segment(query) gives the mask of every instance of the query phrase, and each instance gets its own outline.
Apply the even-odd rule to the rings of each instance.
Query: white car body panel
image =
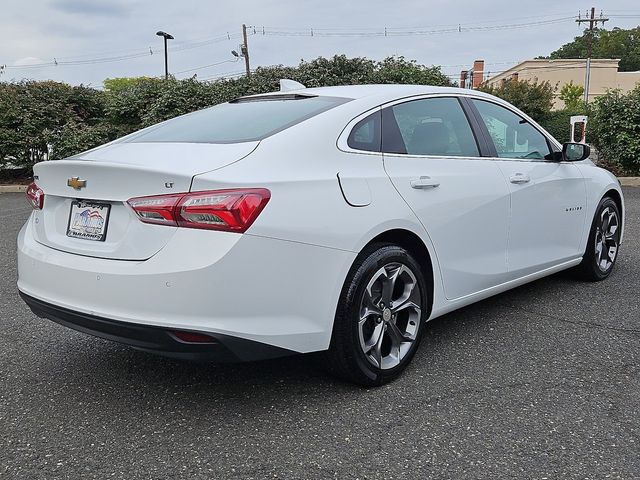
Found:
[[[133,197],[182,192],[189,192],[193,175],[223,167],[244,158],[256,148],[258,141],[238,144],[215,144],[137,143],[112,144],[86,152],[69,160],[42,162],[34,166],[34,175],[41,188],[48,193],[44,211],[35,211],[36,222],[34,234],[37,241],[52,248],[88,256],[126,260],[145,260],[156,254],[169,240],[176,229],[141,223],[135,214],[124,202]],[[108,239],[104,242],[89,242],[83,239],[71,238],[66,235],[71,203],[76,196],[86,199],[111,202]],[[72,177],[90,179],[80,193],[67,186],[67,180]]]
[[[511,197],[511,221],[508,244],[509,281],[569,260],[581,257],[584,251],[581,240],[586,214],[586,195],[583,175],[575,164],[561,162],[529,161],[497,159],[496,162],[506,179],[520,175],[526,176],[530,181],[521,184],[509,182]]]
[[[610,172],[596,166],[589,160],[575,163],[580,170],[585,178],[586,202],[587,209],[586,214],[586,219],[583,234],[581,238],[583,247],[586,248],[586,243],[588,239],[588,233],[598,204],[602,198],[608,191],[617,191],[622,205],[622,217],[620,243],[624,242],[625,223],[624,218],[626,211],[624,203],[624,198],[620,184],[616,177]]]
[[[597,203],[611,189],[623,195],[615,177],[587,161],[573,163],[511,162],[504,159],[415,157],[354,151],[345,144],[352,125],[369,113],[397,99],[441,94],[487,98],[517,111],[507,103],[481,93],[436,87],[387,85],[308,88],[305,93],[354,99],[262,140],[235,144],[112,143],[68,160],[39,163],[34,169],[45,195],[45,210],[33,212],[18,238],[19,290],[43,302],[100,317],[143,325],[225,334],[301,353],[328,349],[337,305],[346,276],[359,252],[376,237],[390,231],[406,231],[419,238],[428,252],[433,270],[431,319],[484,298],[580,263]],[[270,189],[271,200],[245,234],[142,224],[125,201],[136,196],[245,187]],[[109,239],[102,244],[66,237],[65,222],[72,197],[113,203]],[[417,190],[410,187],[412,177],[433,174],[442,183],[434,190]],[[510,173],[526,169],[534,182],[523,188],[512,187],[508,180]],[[65,184],[72,175],[87,179],[87,188],[78,194]],[[564,212],[565,206],[585,206],[576,212]],[[529,228],[546,228],[527,233]]]
[[[304,353],[325,349],[329,342],[335,304],[325,299],[337,299],[342,285],[334,280],[339,275],[345,276],[356,255],[350,252],[255,236],[221,232],[212,237],[209,232],[190,229],[179,229],[164,249],[149,260],[137,262],[90,258],[50,249],[34,241],[32,237],[33,219],[20,231],[18,263],[19,272],[18,289],[33,297],[54,302],[59,306],[104,318],[153,326],[225,334],[288,349]],[[314,271],[313,279],[304,274],[303,266]],[[303,291],[298,288],[303,280],[309,288]],[[282,293],[296,291],[293,297]]]
[[[385,168],[396,188],[422,223],[437,251],[447,299],[456,299],[507,281],[507,245],[509,221],[509,189],[495,162],[460,157],[452,158],[434,158],[384,154]],[[437,188],[416,189],[411,186],[411,181],[425,176],[440,184]],[[460,192],[467,192],[463,198]]]

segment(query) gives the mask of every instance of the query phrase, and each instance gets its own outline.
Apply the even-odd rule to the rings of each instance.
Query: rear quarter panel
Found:
[[[191,190],[199,190],[219,188],[258,187],[268,188],[272,195],[269,203],[247,233],[357,252],[374,236],[388,228],[407,228],[420,231],[420,224],[393,187],[384,170],[381,156],[343,152],[337,148],[336,141],[349,120],[361,111],[357,108],[344,111],[339,107],[261,141],[255,151],[241,161],[216,171],[194,176]],[[356,207],[349,205],[342,192],[338,178],[339,172],[365,179],[371,192],[371,202],[367,206]]]
[[[297,242],[358,253],[377,235],[393,229],[406,229],[422,239],[430,253],[434,272],[434,300],[444,298],[437,257],[427,233],[393,186],[384,169],[381,154],[346,152],[338,149],[337,140],[347,124],[354,118],[372,107],[355,101],[330,111],[262,141],[253,153],[241,161],[217,171],[195,176],[191,190],[244,187],[262,187],[271,190],[271,198],[264,210],[246,234]],[[348,176],[355,176],[366,181],[371,193],[371,202],[365,206],[352,206],[345,199],[338,180],[338,173]],[[335,283],[338,287],[331,300],[336,304],[347,273],[353,260],[335,273]]]

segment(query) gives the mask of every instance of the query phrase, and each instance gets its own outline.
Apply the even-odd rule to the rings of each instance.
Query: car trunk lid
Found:
[[[34,234],[37,241],[55,249],[86,256],[124,260],[145,260],[157,253],[169,240],[175,231],[175,227],[153,225],[140,222],[126,201],[133,197],[189,192],[194,175],[218,169],[242,159],[256,148],[257,141],[236,144],[123,143],[111,144],[65,160],[43,162],[34,166],[34,179],[45,194],[44,209],[34,214]],[[104,224],[104,238],[100,241],[68,236],[71,227],[79,222],[87,223],[93,217]]]

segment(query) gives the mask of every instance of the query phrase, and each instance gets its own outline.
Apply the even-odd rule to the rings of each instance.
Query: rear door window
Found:
[[[419,155],[473,157],[480,157],[478,146],[470,125],[458,99],[453,97],[414,100],[386,108],[383,117],[383,151],[389,153],[403,153],[411,155]]]

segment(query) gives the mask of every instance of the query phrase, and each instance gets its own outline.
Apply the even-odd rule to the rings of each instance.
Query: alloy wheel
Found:
[[[595,257],[599,270],[606,273],[612,266],[617,255],[619,239],[619,220],[616,211],[612,208],[608,206],[602,210],[598,221],[595,239]]]
[[[380,369],[386,370],[397,366],[411,349],[420,327],[421,315],[422,295],[416,276],[408,266],[395,262],[385,265],[375,272],[367,285],[361,302],[358,329],[361,349],[368,361]]]

